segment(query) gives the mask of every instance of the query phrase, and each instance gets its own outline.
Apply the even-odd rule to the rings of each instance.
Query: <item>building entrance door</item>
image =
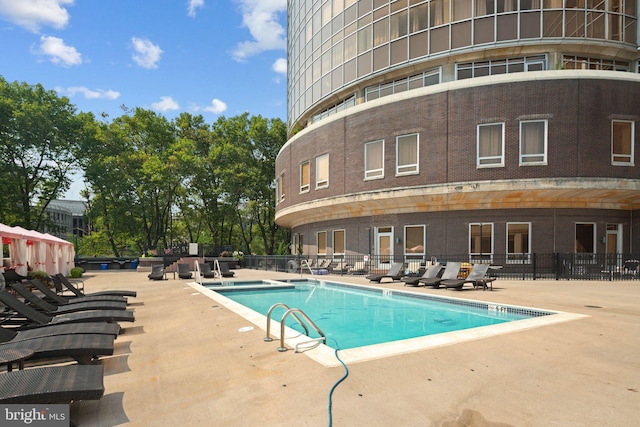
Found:
[[[376,264],[375,262],[377,268],[390,268],[390,263],[393,258],[393,227],[380,227],[376,229],[376,248],[375,254],[377,255]]]

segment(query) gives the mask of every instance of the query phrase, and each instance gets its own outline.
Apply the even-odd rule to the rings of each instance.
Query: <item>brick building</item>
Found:
[[[293,245],[305,255],[335,257],[367,254],[426,259],[435,254],[468,254],[471,260],[501,258],[525,263],[530,253],[628,253],[640,251],[640,169],[635,165],[636,125],[640,119],[640,89],[637,8],[635,0],[499,0],[396,0],[330,0],[289,2],[288,53],[288,122],[291,136],[276,158],[277,224],[292,229]]]

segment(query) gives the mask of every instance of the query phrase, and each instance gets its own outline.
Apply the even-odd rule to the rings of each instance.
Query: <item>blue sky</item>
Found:
[[[5,80],[40,84],[65,96],[81,111],[93,112],[97,116],[106,113],[112,119],[123,114],[122,105],[129,108],[140,107],[157,111],[170,119],[184,112],[201,115],[211,124],[221,115],[228,117],[247,112],[265,117],[286,119],[286,0],[0,0],[0,74]],[[77,190],[77,183],[70,193],[71,198]]]

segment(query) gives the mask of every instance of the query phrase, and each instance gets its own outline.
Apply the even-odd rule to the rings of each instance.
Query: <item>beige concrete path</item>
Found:
[[[578,320],[350,365],[348,378],[335,389],[332,408],[333,426],[541,426],[636,426],[640,415],[640,282],[522,281],[498,280],[492,292],[418,289],[425,292],[578,313],[590,316]],[[72,418],[84,426],[329,426],[328,397],[331,387],[346,373],[342,367],[327,368],[310,359],[307,355],[276,351],[279,342],[263,343],[264,331],[257,327],[242,333],[241,328],[254,325],[188,286],[186,280],[147,281],[146,273],[130,271],[89,272],[85,283],[88,292],[111,288],[137,290],[138,298],[129,300],[137,316],[134,324],[123,324],[125,332],[116,341],[116,355],[104,359],[106,393],[100,402],[82,402],[72,405]],[[237,269],[237,280],[292,277],[281,273]],[[324,276],[354,283],[368,284],[364,278]],[[398,282],[380,285],[397,289],[403,287]]]

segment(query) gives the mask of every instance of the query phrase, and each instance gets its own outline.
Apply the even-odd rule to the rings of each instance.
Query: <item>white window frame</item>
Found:
[[[505,165],[504,159],[505,157],[505,122],[498,122],[496,123],[491,123],[481,124],[477,125],[477,168],[504,167]],[[491,126],[501,126],[501,154],[498,156],[490,156],[482,157],[480,153],[481,153],[481,143],[480,132],[481,128]],[[494,159],[498,159],[498,161],[494,163],[483,163],[481,162],[491,160]]]
[[[316,184],[315,188],[318,189],[327,188],[329,185],[329,154],[325,154],[316,157]],[[322,174],[320,173],[322,164],[326,162],[326,179],[320,179]]]
[[[276,184],[276,199],[277,203],[283,202],[285,199],[285,187],[284,189],[285,181],[285,175],[283,172],[278,178]]]
[[[469,244],[468,248],[469,254],[469,258],[471,263],[478,262],[485,262],[487,261],[492,262],[495,251],[494,249],[495,245],[495,227],[494,223],[488,222],[477,222],[475,223],[469,223],[468,234],[468,240]],[[472,252],[472,244],[471,240],[472,234],[472,228],[475,226],[482,226],[480,227],[491,226],[491,247],[489,253],[481,252]],[[482,248],[482,242],[480,242],[480,248]],[[482,240],[482,235],[480,237]]]
[[[404,252],[405,258],[409,259],[414,258],[424,259],[425,254],[426,238],[426,226],[423,224],[417,224],[413,225],[404,225],[404,234],[403,239],[404,237]],[[407,252],[407,229],[415,229],[422,228],[422,241],[421,243],[422,247],[422,252]]]
[[[411,133],[413,134],[400,135],[396,137],[396,176],[413,175],[419,173],[419,158],[420,160],[419,151],[419,133]],[[400,146],[403,138],[412,137],[415,136],[416,156],[416,162],[400,165],[399,160],[399,156]]]
[[[615,120],[615,119],[611,121],[611,159],[612,165],[623,166],[634,166],[634,156],[635,126],[635,122],[630,120]],[[619,154],[614,152],[614,129],[615,123],[626,123],[630,124],[631,131],[630,140],[630,154]],[[616,158],[627,158],[627,161],[616,160]]]
[[[385,148],[384,139],[381,140],[371,141],[364,144],[364,180],[371,180],[380,179],[384,178],[384,152]],[[367,148],[374,145],[372,144],[381,144],[381,168],[368,170],[367,167],[369,154]]]
[[[544,119],[545,120],[524,120],[520,121],[519,134],[519,162],[520,166],[524,166],[547,165],[548,153],[548,120]],[[544,123],[543,148],[543,153],[529,154],[527,155],[523,154],[523,125],[528,123]],[[543,158],[542,160],[534,161],[528,161],[525,159],[542,156]]]
[[[300,193],[306,193],[310,191],[310,181],[311,177],[310,170],[310,160],[309,162],[308,160],[301,163],[299,168],[300,172]],[[303,180],[304,176],[303,169],[304,165],[307,165],[307,184],[303,184]]]
[[[532,222],[507,222],[505,231],[506,237],[505,247],[506,261],[509,264],[522,264],[520,263],[530,264],[531,260],[531,246],[532,236],[531,238]],[[526,252],[509,252],[509,225],[528,225],[528,240],[527,245]]]
[[[328,235],[327,231],[318,231],[316,234],[316,252],[318,256],[326,256],[327,254],[328,239]],[[324,236],[324,250],[322,253],[320,250],[320,235],[323,234]]]
[[[333,256],[338,256],[342,257],[345,255],[346,247],[346,230],[344,229],[337,229],[332,231],[332,246]],[[336,233],[340,233],[338,232],[342,232],[342,239],[343,251],[341,252],[337,252],[336,249]]]

